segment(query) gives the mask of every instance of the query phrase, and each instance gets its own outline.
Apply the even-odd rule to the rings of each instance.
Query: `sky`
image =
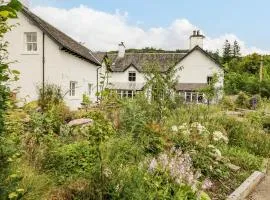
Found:
[[[85,43],[86,46],[95,51],[113,50],[117,49],[117,44],[122,41],[125,42],[127,48],[142,48],[148,46],[170,50],[179,49],[187,49],[189,43],[188,39],[194,29],[200,29],[206,37],[203,48],[214,51],[217,49],[221,50],[225,40],[227,39],[232,42],[236,40],[240,43],[243,55],[255,52],[267,54],[270,53],[270,42],[268,20],[270,16],[269,8],[270,4],[269,0],[178,0],[23,0],[28,2],[31,10],[44,19],[79,41]]]

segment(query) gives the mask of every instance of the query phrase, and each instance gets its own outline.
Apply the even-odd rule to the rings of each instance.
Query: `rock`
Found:
[[[82,118],[81,119],[77,119],[73,120],[68,123],[68,126],[72,127],[75,126],[85,125],[89,125],[93,123],[93,120],[92,119]]]
[[[241,168],[240,167],[230,163],[228,163],[227,166],[233,171],[237,171]]]

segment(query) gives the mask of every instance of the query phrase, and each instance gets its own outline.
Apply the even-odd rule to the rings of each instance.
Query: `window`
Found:
[[[193,103],[197,103],[198,98],[197,97],[197,92],[192,92],[192,101]]]
[[[203,103],[204,99],[203,95],[204,94],[200,93],[198,95],[198,103]]]
[[[191,102],[192,98],[192,93],[190,92],[186,92],[186,102],[189,102],[187,103]]]
[[[88,95],[91,96],[92,94],[92,84],[89,83],[88,86]]]
[[[76,86],[77,82],[74,81],[70,81],[70,96],[75,96],[76,94]]]
[[[35,32],[28,32],[26,33],[25,34],[25,50],[28,52],[37,52],[37,33]]]
[[[124,98],[132,98],[133,99],[135,97],[136,93],[136,91],[130,90],[117,90],[117,93],[121,99]]]
[[[129,74],[129,81],[131,82],[135,82],[136,80],[136,72],[134,71],[130,71]]]
[[[207,84],[210,85],[213,79],[213,77],[212,76],[208,76],[207,79]]]

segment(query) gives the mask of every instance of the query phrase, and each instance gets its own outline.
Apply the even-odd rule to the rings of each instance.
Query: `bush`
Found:
[[[244,92],[240,92],[238,95],[238,96],[235,102],[237,106],[239,106],[241,108],[249,108],[249,104],[250,105],[248,94],[247,96]]]
[[[53,105],[57,105],[63,102],[63,96],[62,91],[60,87],[54,84],[45,84],[44,89],[43,86],[38,86],[38,93],[39,97],[38,100],[38,104],[42,109],[43,110],[47,110]]]
[[[226,117],[221,117],[220,122],[227,131],[227,132],[229,139],[229,145],[234,146],[236,146],[247,150],[249,153],[260,156],[267,157],[270,155],[269,148],[270,150],[270,135],[267,134],[262,131],[255,128],[251,125],[249,121],[243,121],[235,120],[234,118]]]
[[[81,177],[88,176],[96,172],[98,163],[97,164],[98,156],[96,149],[88,142],[84,141],[82,142],[76,142],[72,144],[68,144],[53,148],[48,151],[46,156],[43,161],[43,166],[44,170],[49,171],[52,175],[57,177],[63,181],[69,177]]]
[[[221,105],[223,109],[228,110],[234,110],[235,109],[235,105],[233,100],[228,96],[224,96],[221,102]]]
[[[223,146],[222,151],[227,158],[234,164],[240,167],[241,167],[241,169],[247,170],[251,172],[256,170],[260,170],[261,166],[263,160],[262,157],[258,157],[246,151],[246,150],[239,147],[232,147],[228,148]]]

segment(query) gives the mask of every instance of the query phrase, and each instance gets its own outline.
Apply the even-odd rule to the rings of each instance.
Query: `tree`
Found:
[[[218,92],[218,88],[216,88],[216,84],[218,81],[218,75],[216,74],[214,74],[211,80],[206,87],[203,88],[199,91],[202,92],[204,94],[207,100],[207,104],[210,105],[211,101],[213,101],[215,97],[216,97]]]
[[[21,9],[21,5],[18,0],[12,0],[8,3],[6,3],[2,0],[0,0],[0,134],[2,133],[4,125],[3,122],[4,121],[3,117],[7,106],[7,102],[9,94],[9,89],[6,84],[6,83],[12,79],[13,75],[18,75],[18,72],[14,70],[12,72],[9,68],[9,64],[11,64],[7,62],[8,58],[8,54],[7,50],[8,42],[4,40],[4,36],[7,32],[11,30],[12,26],[11,26],[7,24],[7,20],[10,18],[16,18],[17,16],[17,12]]]
[[[146,69],[144,73],[146,80],[146,84],[145,89],[150,92],[151,92],[151,97],[152,105],[157,107],[155,108],[156,113],[157,121],[161,121],[165,115],[166,111],[170,109],[170,108],[174,103],[173,92],[177,83],[177,78],[175,75],[177,70],[173,64],[169,64],[169,66],[166,72],[161,72],[161,66],[156,62],[150,62],[145,65],[145,69]]]
[[[232,58],[231,44],[230,44],[228,40],[226,40],[224,44],[223,51],[223,62],[224,64],[230,62],[230,61]]]
[[[239,58],[241,55],[240,51],[240,47],[237,41],[235,39],[233,46],[233,50],[232,51],[234,59],[235,58]]]

